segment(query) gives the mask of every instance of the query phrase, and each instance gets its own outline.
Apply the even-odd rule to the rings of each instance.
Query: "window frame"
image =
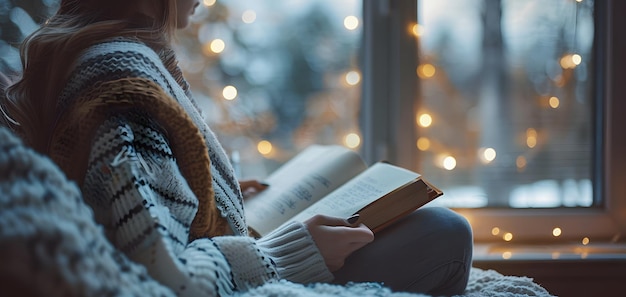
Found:
[[[626,66],[626,61],[619,54],[624,47],[626,38],[618,29],[624,27],[625,20],[617,12],[626,10],[626,6],[622,0],[595,1],[596,67],[595,96],[599,98],[594,115],[596,119],[594,157],[594,199],[604,202],[598,207],[582,208],[526,209],[455,209],[469,220],[473,228],[476,242],[501,242],[502,238],[491,233],[494,227],[514,235],[513,242],[546,243],[580,242],[585,236],[593,242],[618,241],[626,231],[626,169],[620,168],[620,164],[626,164],[626,156],[620,152],[626,152],[626,134],[618,131],[620,126],[626,128],[626,117],[619,114],[626,109],[626,102],[617,99],[626,96],[626,84],[619,83],[624,76],[620,66]],[[417,41],[409,30],[417,21],[417,1],[364,0],[363,5],[362,106],[360,123],[364,141],[361,152],[367,162],[371,163],[383,159],[419,171],[419,155],[415,147],[417,133],[414,116],[420,103],[419,83],[415,70],[418,64]],[[552,231],[556,226],[562,229],[562,235],[554,238]]]

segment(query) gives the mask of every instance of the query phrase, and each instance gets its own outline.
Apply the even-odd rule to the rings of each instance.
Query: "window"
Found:
[[[191,26],[177,35],[177,48],[180,64],[193,89],[197,101],[205,112],[209,123],[233,158],[242,178],[262,178],[310,144],[339,144],[358,149],[361,143],[358,119],[361,75],[358,60],[362,31],[361,2],[356,0],[326,1],[257,1],[233,0],[229,1],[204,1]]]
[[[384,158],[422,172],[434,183],[442,186],[451,199],[439,199],[465,215],[472,223],[477,241],[500,242],[507,239],[516,242],[580,242],[585,238],[597,243],[620,239],[626,218],[618,214],[625,209],[619,186],[614,182],[620,170],[614,167],[617,151],[623,151],[624,145],[612,128],[620,120],[615,113],[616,95],[624,91],[613,83],[618,76],[614,54],[621,39],[615,32],[613,8],[616,2],[563,0],[545,1],[382,1],[364,2],[364,90],[363,97],[365,116],[377,120],[364,123],[364,151],[369,160]],[[496,36],[488,37],[482,24],[485,20],[496,24]],[[542,151],[536,150],[543,140]],[[532,149],[532,159],[526,155]],[[552,234],[560,229],[559,237]],[[540,3],[541,9],[533,8]]]

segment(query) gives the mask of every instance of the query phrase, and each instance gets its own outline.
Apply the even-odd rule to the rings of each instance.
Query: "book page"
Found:
[[[311,206],[293,218],[293,220],[302,221],[306,220],[312,216],[318,214],[322,214],[330,216],[346,218],[367,205],[386,194],[420,177],[420,174],[389,164],[380,162],[373,165],[353,179],[342,186]]]
[[[265,180],[270,186],[265,190],[245,201],[244,207],[248,224],[261,235],[265,235],[289,219],[361,172],[366,169],[366,165],[357,153],[341,146],[327,146],[313,145],[302,152],[275,171]]]

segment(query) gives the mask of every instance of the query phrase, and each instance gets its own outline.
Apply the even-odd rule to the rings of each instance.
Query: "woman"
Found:
[[[50,156],[70,178],[80,185],[86,202],[92,207],[97,221],[103,225],[110,241],[131,259],[144,265],[151,276],[180,295],[228,295],[279,279],[303,283],[317,282],[380,281],[394,289],[436,294],[459,294],[465,289],[471,264],[472,239],[470,227],[463,218],[447,209],[429,208],[417,211],[373,239],[373,233],[364,225],[353,226],[343,218],[316,216],[303,223],[293,223],[258,239],[249,236],[243,213],[242,190],[252,187],[262,190],[258,183],[237,181],[226,155],[195,104],[169,44],[174,29],[185,28],[199,2],[195,0],[62,0],[58,12],[37,31],[26,39],[22,48],[23,71],[21,79],[8,88],[5,107],[15,130],[31,147]]]

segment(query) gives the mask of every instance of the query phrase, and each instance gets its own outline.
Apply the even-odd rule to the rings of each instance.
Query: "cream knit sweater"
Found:
[[[174,100],[187,114],[202,134],[210,162],[211,183],[218,212],[227,222],[227,230],[219,236],[190,239],[190,228],[200,203],[179,165],[180,158],[171,147],[171,132],[163,128],[165,124],[149,116],[142,109],[132,108],[119,113],[107,114],[103,122],[96,130],[91,143],[84,181],[80,181],[85,201],[92,207],[97,222],[103,225],[108,239],[120,250],[133,260],[144,265],[151,276],[181,296],[206,296],[231,295],[280,278],[302,283],[328,281],[333,278],[306,228],[300,223],[294,223],[257,240],[248,235],[240,190],[225,152],[197,109],[185,84],[178,83],[164,65],[158,54],[148,47],[138,42],[127,40],[114,40],[93,46],[83,53],[60,99],[61,107],[71,106],[74,100],[82,95],[96,83],[130,79],[136,82],[148,81],[157,85],[167,98]]]

